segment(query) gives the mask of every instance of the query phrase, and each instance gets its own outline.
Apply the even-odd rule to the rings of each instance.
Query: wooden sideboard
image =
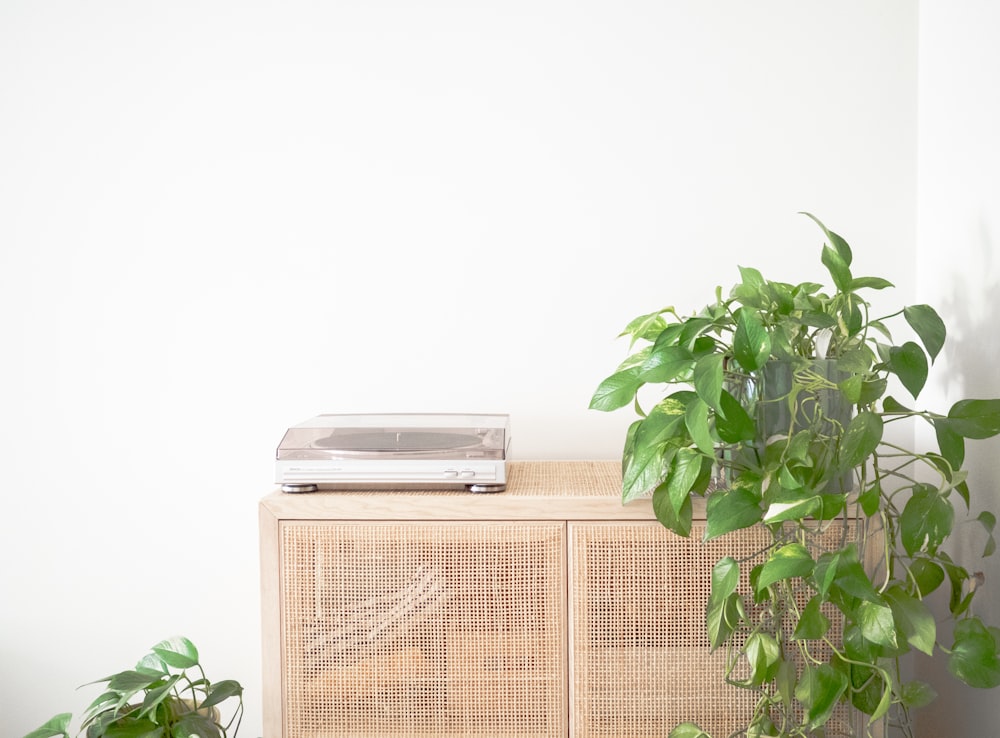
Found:
[[[712,566],[722,555],[747,556],[767,545],[762,531],[750,529],[704,544],[698,519],[691,539],[677,537],[656,523],[650,500],[621,503],[619,461],[593,462],[512,462],[506,492],[480,495],[459,491],[341,491],[294,495],[275,492],[260,502],[264,692],[264,734],[269,738],[331,738],[335,736],[540,736],[663,737],[678,723],[691,719],[716,736],[729,736],[753,706],[750,692],[726,686],[721,679],[723,653],[709,653],[703,620]]]

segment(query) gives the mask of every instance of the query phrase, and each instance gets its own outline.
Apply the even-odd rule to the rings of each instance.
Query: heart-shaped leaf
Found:
[[[894,619],[912,647],[928,655],[932,655],[936,640],[936,621],[930,611],[924,603],[908,594],[897,585],[887,589],[884,596],[892,611]]]
[[[976,617],[961,620],[954,628],[954,643],[948,661],[948,669],[952,675],[971,686],[981,688],[992,688],[1000,685],[1000,655],[998,651],[997,629],[988,628]]]
[[[924,304],[905,307],[903,312],[905,319],[917,334],[933,361],[942,349],[946,338],[946,327],[936,311],[931,306]]]
[[[933,554],[951,532],[954,518],[954,509],[950,501],[939,494],[937,489],[928,484],[919,484],[914,486],[914,491],[904,508],[899,520],[900,538],[908,554],[912,556],[921,550]]]
[[[956,402],[949,411],[947,421],[947,427],[964,438],[983,439],[997,435],[1000,431],[1000,399],[982,400],[970,399]]]
[[[758,498],[750,490],[740,487],[735,487],[730,489],[713,492],[708,496],[707,505],[705,540],[710,540],[736,530],[747,528],[761,520],[762,512]]]
[[[770,355],[771,349],[770,337],[763,324],[754,312],[745,307],[739,310],[733,341],[734,356],[741,366],[748,371],[754,371],[760,368]]]
[[[889,351],[888,370],[897,375],[904,386],[914,398],[917,398],[925,383],[928,375],[928,367],[926,355],[919,345],[911,341],[907,341],[901,346],[892,346]]]
[[[805,546],[799,543],[792,543],[783,546],[773,551],[768,561],[764,563],[756,583],[756,590],[760,592],[776,582],[795,577],[806,577],[812,573],[815,563]]]
[[[873,412],[860,412],[852,418],[843,436],[841,443],[839,464],[842,469],[847,470],[861,465],[877,448],[882,438],[884,426],[881,416]]]
[[[612,411],[630,404],[643,383],[640,377],[641,367],[636,366],[613,374],[601,382],[593,395],[589,405],[590,409],[605,411]]]

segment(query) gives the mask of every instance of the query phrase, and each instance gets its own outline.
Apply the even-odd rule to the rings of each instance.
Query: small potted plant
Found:
[[[201,666],[198,651],[191,641],[180,636],[159,642],[132,668],[99,680],[92,684],[107,684],[106,690],[91,703],[83,716],[80,732],[88,738],[224,738],[236,736],[243,713],[242,686],[234,680],[209,682]],[[28,734],[25,738],[70,738],[69,727],[73,715],[63,712]],[[236,701],[232,716],[223,724],[218,707],[232,699]]]
[[[770,544],[749,560],[722,557],[714,567],[706,613],[709,647],[727,649],[725,681],[759,695],[742,734],[749,737],[825,735],[838,705],[848,704],[867,717],[851,735],[872,735],[885,721],[912,736],[908,711],[925,705],[935,696],[928,684],[903,680],[899,658],[910,651],[946,653],[949,672],[976,688],[1000,686],[1000,633],[974,614],[977,577],[947,555],[944,545],[955,529],[956,508],[969,510],[971,495],[963,465],[966,439],[984,439],[1000,433],[1000,399],[961,399],[944,414],[912,408],[945,341],[946,327],[933,307],[915,304],[885,316],[872,316],[865,292],[893,287],[885,278],[854,276],[848,242],[810,215],[827,237],[820,256],[833,288],[809,281],[793,284],[768,280],[756,269],[740,267],[741,281],[693,316],[668,308],[634,319],[622,333],[632,339],[632,353],[595,391],[590,408],[607,411],[633,405],[639,417],[627,430],[622,461],[624,502],[650,494],[657,519],[676,534],[690,536],[694,498],[704,497],[706,540],[756,525],[768,531]],[[896,443],[884,429],[909,420],[930,423],[937,448],[916,451]],[[949,592],[949,618],[954,619],[953,641],[943,644],[926,597],[940,587]],[[986,530],[984,555],[993,554],[994,517],[985,511],[972,520]],[[691,722],[674,727],[670,738],[702,738],[708,735]],[[662,385],[666,392],[645,409],[646,385]],[[916,340],[893,341],[896,326],[908,327]],[[913,398],[901,402],[888,392],[898,384]],[[861,520],[860,532],[847,532],[852,520]]]

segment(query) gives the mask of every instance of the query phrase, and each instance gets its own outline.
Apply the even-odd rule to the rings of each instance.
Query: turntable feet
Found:
[[[502,484],[472,484],[467,486],[468,491],[475,493],[495,493],[502,492],[506,489],[506,485],[501,483]]]
[[[282,492],[289,493],[309,493],[318,491],[318,485],[313,483],[284,483],[281,488]]]

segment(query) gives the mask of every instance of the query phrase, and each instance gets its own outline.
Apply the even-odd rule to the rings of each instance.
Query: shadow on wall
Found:
[[[948,330],[946,345],[947,366],[935,375],[944,397],[1000,398],[1000,333],[996,325],[996,317],[1000,312],[1000,264],[996,241],[985,217],[981,217],[977,242],[970,251],[975,257],[956,264],[950,274],[944,275],[952,281],[951,294],[935,306],[945,318]],[[917,735],[921,738],[934,738],[947,735],[983,735],[984,726],[996,724],[997,690],[979,690],[960,683],[947,673],[947,659],[938,653],[933,659],[918,655],[915,660],[915,677],[928,683],[939,693],[938,699],[924,710],[917,713]],[[1000,553],[988,559],[981,558],[987,538],[979,525],[967,523],[969,534],[955,536],[950,554],[970,572],[983,572],[985,589],[976,605],[977,612],[989,625],[1000,626]],[[967,442],[965,467],[968,472],[972,502],[971,519],[986,510],[1000,517],[1000,438]],[[948,611],[947,593],[936,592],[932,605],[940,617]],[[966,518],[960,500],[956,507],[955,526],[962,525]],[[949,648],[952,642],[951,632],[938,632],[938,642]],[[945,400],[940,400],[934,410],[947,410]],[[933,445],[933,432],[925,437]],[[961,258],[964,250],[954,252]]]
[[[996,318],[1000,310],[1000,262],[997,258],[997,243],[985,218],[980,217],[977,258],[957,265],[950,276],[953,281],[951,296],[946,298],[939,307],[942,314],[948,316],[948,355],[956,360],[949,362],[949,372],[944,384],[950,395],[966,397],[1000,396],[1000,375],[996,372],[1000,358],[1000,334],[997,330]]]

